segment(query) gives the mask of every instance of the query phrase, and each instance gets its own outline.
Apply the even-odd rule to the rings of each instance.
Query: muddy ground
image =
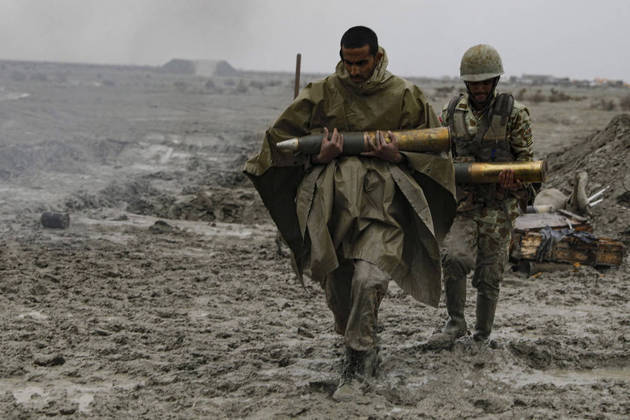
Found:
[[[464,339],[450,351],[424,351],[423,343],[445,320],[446,310],[422,306],[392,284],[380,312],[383,363],[381,374],[350,404],[332,401],[343,349],[320,290],[310,283],[305,290],[296,282],[287,258],[276,253],[275,231],[257,195],[240,170],[246,158],[258,150],[259,135],[291,100],[293,83],[289,74],[248,74],[241,77],[207,79],[158,73],[154,68],[137,68],[2,62],[0,66],[0,407],[1,418],[37,418],[51,416],[114,418],[625,418],[630,417],[630,267],[626,259],[620,268],[605,269],[582,266],[569,271],[530,277],[509,271],[504,281],[495,326],[496,348],[476,347]],[[550,185],[570,193],[574,170],[587,169],[591,178],[589,192],[610,184],[603,203],[594,209],[595,232],[630,244],[630,214],[630,116],[621,116],[620,102],[630,93],[627,89],[557,89],[571,98],[553,96],[549,87],[503,86],[521,96],[532,112],[537,158],[550,158]],[[458,90],[448,83],[423,80],[418,82],[438,109]],[[65,230],[41,228],[39,217],[46,210],[70,212],[71,226]],[[474,289],[468,288],[467,319],[474,320]]]

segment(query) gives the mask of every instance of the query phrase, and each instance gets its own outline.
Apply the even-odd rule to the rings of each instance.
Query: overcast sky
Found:
[[[303,72],[332,72],[337,61],[340,37],[347,28],[360,24],[374,28],[389,57],[391,71],[404,76],[437,76],[457,74],[461,56],[468,47],[480,43],[488,43],[496,47],[502,56],[506,75],[530,73],[591,79],[597,77],[630,80],[630,0],[480,0],[474,1],[400,0],[36,0],[0,0],[0,59],[160,65],[172,58],[224,59],[239,69],[293,71],[297,51],[302,53]]]

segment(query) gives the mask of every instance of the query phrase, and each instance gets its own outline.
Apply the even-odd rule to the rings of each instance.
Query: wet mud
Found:
[[[392,283],[379,314],[382,366],[378,377],[364,385],[350,403],[332,401],[344,349],[319,286],[307,282],[304,289],[296,280],[287,257],[278,252],[275,229],[254,189],[241,171],[245,159],[257,151],[260,135],[290,100],[293,83],[287,75],[249,74],[240,79],[216,79],[207,90],[208,79],[164,74],[145,68],[17,63],[5,62],[0,81],[0,324],[0,412],[3,418],[41,418],[50,416],[113,418],[623,418],[630,416],[630,265],[607,269],[579,266],[570,270],[531,277],[511,272],[505,274],[491,346],[479,346],[465,336],[449,350],[428,351],[423,344],[446,321],[446,308],[425,308]],[[595,232],[628,243],[630,232],[629,190],[630,116],[591,108],[588,101],[531,103],[537,158],[548,158],[551,170],[549,185],[570,193],[575,169],[586,169],[590,175],[589,193],[611,184],[601,204],[593,209]],[[71,218],[68,229],[46,229],[38,222],[43,211],[67,212]],[[422,86],[437,109],[447,102],[437,81]],[[583,89],[573,96],[622,97],[627,91]],[[469,284],[466,314],[470,327],[474,322],[475,291]]]

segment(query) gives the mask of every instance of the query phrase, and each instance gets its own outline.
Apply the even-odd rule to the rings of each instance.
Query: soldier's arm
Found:
[[[309,156],[297,155],[292,152],[282,152],[273,146],[279,142],[295,137],[301,137],[312,133],[323,132],[323,127],[319,126],[314,129],[313,126],[318,125],[316,109],[320,106],[323,100],[324,96],[323,88],[321,84],[313,83],[306,86],[295,99],[283,112],[269,129],[266,131],[261,154],[268,153],[275,166],[290,166],[305,165],[306,168],[310,167],[312,163]]]
[[[515,106],[509,119],[507,129],[512,153],[514,156],[516,161],[533,161],[533,139],[531,127],[531,121],[529,112],[526,107],[517,107]]]
[[[448,104],[446,104],[442,109],[441,113],[439,117],[439,121],[442,126],[447,126],[448,124],[447,120],[448,112]]]
[[[528,109],[524,106],[515,104],[508,122],[507,128],[511,151],[516,161],[533,161],[533,138],[531,128],[531,121]],[[503,188],[510,191],[519,201],[522,209],[527,203],[530,185],[514,180],[514,175],[512,171],[503,171],[499,176],[499,185]]]

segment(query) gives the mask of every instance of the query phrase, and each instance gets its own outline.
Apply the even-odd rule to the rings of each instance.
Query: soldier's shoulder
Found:
[[[337,89],[335,81],[336,76],[333,74],[320,79],[311,81],[301,90],[300,89],[299,98],[305,99],[309,99],[313,101],[320,100],[329,94],[331,90],[335,90]]]
[[[514,101],[512,111],[510,116],[513,117],[518,117],[524,115],[530,116],[530,112],[526,105],[519,101],[515,100]]]
[[[389,73],[389,77],[387,78],[387,82],[393,84],[395,84],[403,86],[410,86],[415,85],[413,82],[407,79],[388,72]]]
[[[519,101],[515,99],[513,104],[513,108],[519,111],[525,109],[527,109],[526,105]]]
[[[421,87],[412,81],[408,79],[392,74],[388,80],[387,79],[387,84],[393,89],[399,89],[405,91],[409,91],[417,96],[425,97],[425,94]]]
[[[448,125],[453,113],[456,111],[469,112],[469,106],[468,102],[467,95],[461,93],[451,97],[448,102],[443,105],[441,113],[439,119],[442,125]]]
[[[334,74],[331,74],[323,78],[315,80],[308,83],[308,85],[312,88],[323,88],[334,85],[335,81],[338,77]]]
[[[467,95],[461,93],[453,96],[443,105],[443,111],[447,111],[451,107],[454,109],[452,110],[469,111],[469,104]]]

